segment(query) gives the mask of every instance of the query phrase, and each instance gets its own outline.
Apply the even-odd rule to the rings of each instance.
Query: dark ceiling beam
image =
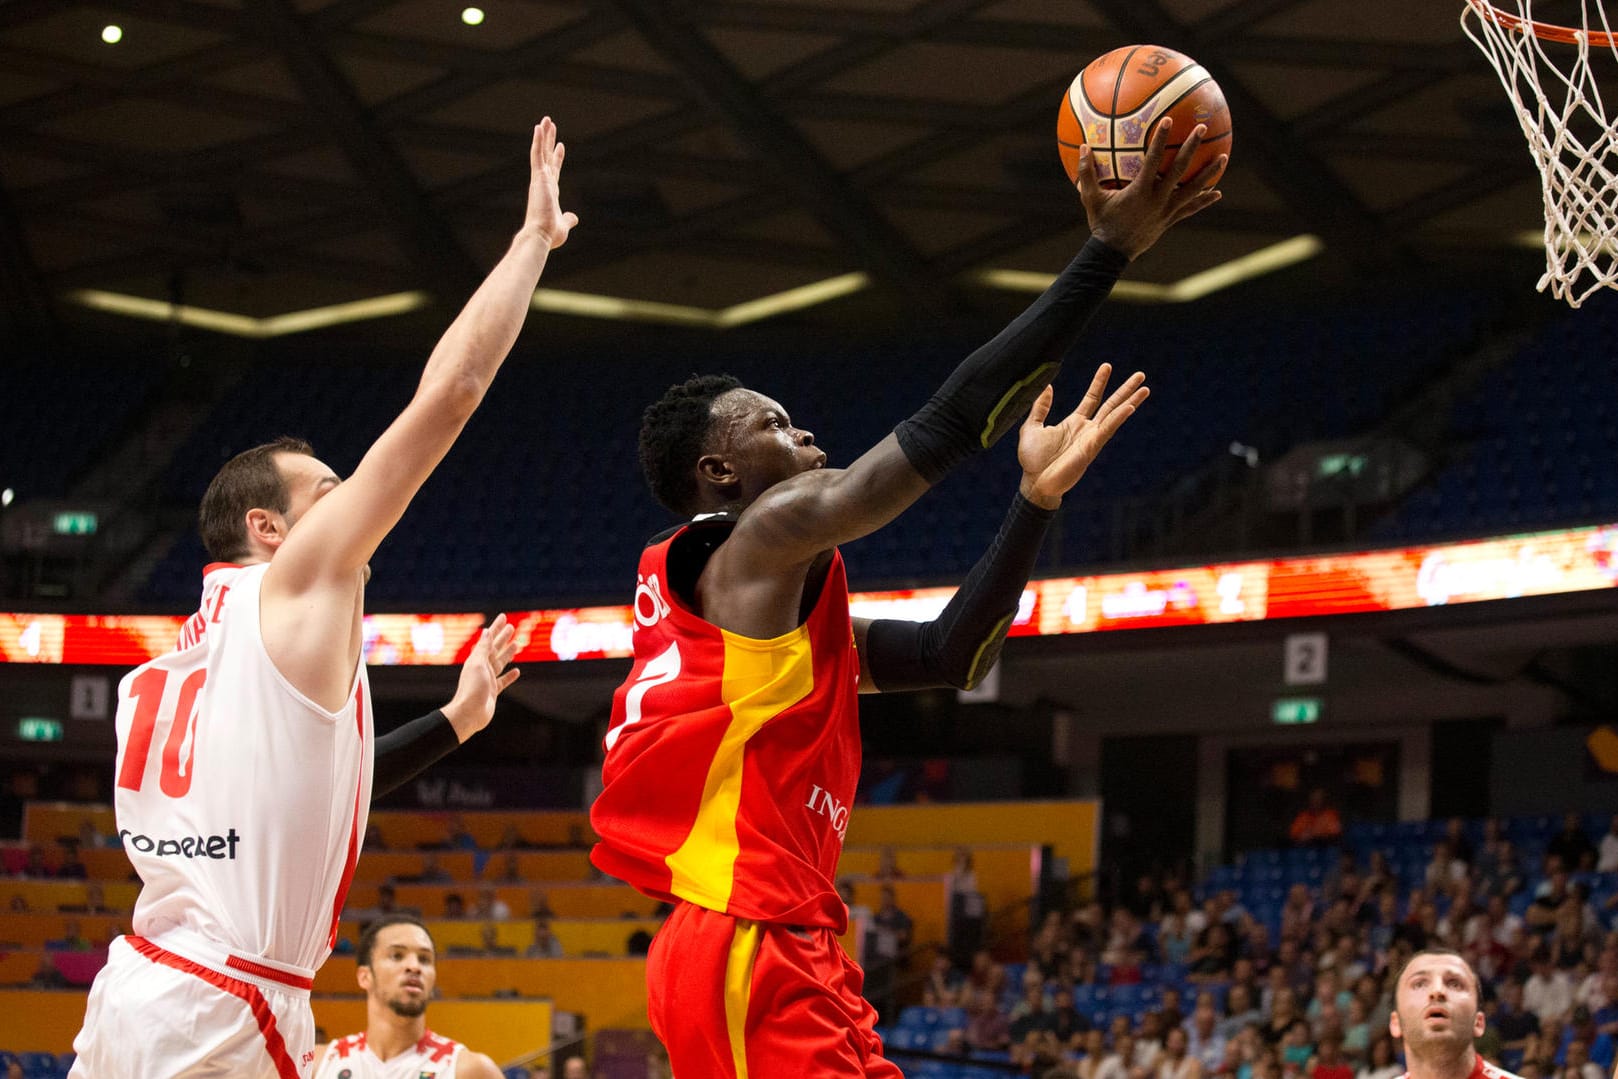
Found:
[[[1417,230],[1439,216],[1511,187],[1536,181],[1537,177],[1526,161],[1520,169],[1501,168],[1498,164],[1484,164],[1454,182],[1423,194],[1391,209],[1386,216],[1392,226],[1404,230]]]
[[[733,64],[689,22],[671,16],[660,0],[614,0],[647,41],[686,75],[744,143],[750,145],[794,197],[856,254],[861,264],[879,281],[897,290],[920,315],[940,312],[945,299],[927,274],[924,260],[907,239],[822,157],[806,138],[769,107]]]
[[[1397,71],[1323,103],[1290,121],[1288,125],[1295,137],[1306,139],[1318,136],[1335,137],[1338,132],[1359,125],[1368,116],[1390,105],[1401,102],[1443,81],[1447,76],[1441,72],[1414,70]]]
[[[263,54],[263,49],[257,45],[234,41],[215,45],[136,70],[119,72],[87,65],[70,65],[53,57],[40,57],[30,60],[28,54],[16,49],[8,50],[8,68],[13,63],[36,65],[38,77],[61,82],[74,70],[73,83],[61,89],[13,103],[0,109],[0,124],[21,126],[42,123],[56,117],[106,105],[108,90],[124,93],[141,92],[172,83],[201,78],[252,60]]]
[[[266,41],[280,52],[311,105],[321,110],[350,164],[376,196],[405,251],[409,253],[428,287],[449,303],[457,305],[474,291],[485,275],[451,229],[440,218],[402,157],[380,132],[359,97],[288,0],[257,0],[249,6]]]
[[[1238,0],[1238,2],[1212,15],[1195,26],[1194,31],[1200,41],[1220,41],[1241,35],[1252,27],[1275,15],[1300,6],[1300,0]]]
[[[1285,124],[1221,62],[1219,49],[1207,51],[1205,65],[1220,83],[1237,129],[1238,167],[1252,167],[1264,181],[1326,243],[1327,249],[1367,273],[1383,270],[1398,255],[1396,238],[1358,196],[1298,139],[1296,133]],[[1140,41],[1180,42],[1192,56],[1198,55],[1199,38],[1167,13],[1160,0],[1095,0],[1097,8],[1130,36]]]
[[[1354,158],[1381,158],[1389,160],[1417,160],[1437,163],[1513,165],[1527,165],[1529,158],[1524,138],[1514,132],[1494,136],[1437,136],[1425,134],[1418,137],[1371,132],[1338,130],[1322,136],[1316,146],[1333,157]]]
[[[32,255],[26,235],[4,189],[0,187],[0,323],[6,339],[16,345],[33,349],[48,350],[61,341],[60,327],[52,296]],[[16,351],[5,350],[15,357]]]
[[[1082,223],[1082,207],[1075,192],[1058,186],[1054,191],[1044,190],[1034,191],[1009,185],[981,186],[900,181],[882,188],[883,201],[900,206],[984,214],[1013,208],[1018,218],[1030,223],[1042,223],[1047,233],[1071,223],[1076,226]],[[1243,210],[1222,206],[1219,213],[1208,212],[1197,217],[1197,227],[1209,231],[1291,233],[1301,231],[1302,226],[1296,215],[1285,211]],[[940,256],[947,263],[951,261],[950,255]]]

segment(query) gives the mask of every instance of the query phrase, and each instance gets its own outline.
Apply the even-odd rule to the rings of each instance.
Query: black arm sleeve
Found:
[[[1018,424],[1036,397],[1053,379],[1086,323],[1107,297],[1127,263],[1127,257],[1092,236],[1055,282],[1002,332],[963,361],[944,384],[919,411],[896,428],[895,433],[910,464],[930,483],[936,484],[953,466],[992,444]]]
[[[373,803],[415,777],[459,746],[459,737],[442,710],[436,710],[408,722],[376,739],[372,799]]]
[[[1018,494],[995,539],[935,621],[924,623],[877,619],[869,626],[866,641],[866,666],[878,691],[893,691],[949,686],[966,689],[977,685],[996,661],[1048,526],[1056,513],[1036,506]]]

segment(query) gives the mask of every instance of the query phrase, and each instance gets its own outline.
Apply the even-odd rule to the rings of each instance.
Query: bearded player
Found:
[[[308,1000],[314,972],[330,954],[365,827],[381,747],[373,740],[372,705],[362,653],[364,588],[371,556],[468,422],[515,341],[550,251],[564,243],[577,219],[559,208],[557,182],[564,152],[548,117],[532,133],[527,214],[510,247],[434,348],[410,402],[343,482],[299,443],[278,442],[238,454],[212,480],[198,516],[213,563],[204,570],[202,603],[184,626],[177,649],[140,667],[120,682],[115,810],[126,851],[144,883],[133,916],[134,934],[115,941],[91,989],[71,1075],[82,1079],[206,1077],[298,1079],[313,1063],[314,1023]],[[401,754],[418,757],[457,738],[453,718],[439,712],[406,726]]]
[[[358,984],[366,994],[367,1022],[365,1031],[337,1039],[320,1056],[314,1079],[503,1079],[503,1074],[490,1057],[428,1030],[425,1015],[436,984],[436,952],[432,938],[422,923],[408,915],[390,915],[369,925],[361,935],[356,954]]]
[[[1051,288],[994,340],[968,357],[924,407],[846,469],[825,468],[827,458],[780,404],[725,377],[698,377],[672,389],[645,413],[640,458],[655,496],[691,523],[653,540],[642,556],[635,599],[635,665],[617,694],[605,742],[604,787],[592,810],[597,867],[676,907],[655,939],[647,967],[650,1018],[679,1079],[814,1076],[897,1076],[874,1032],[875,1014],[861,996],[863,975],[837,944],[848,918],[833,878],[860,769],[856,692],[975,685],[994,662],[1059,501],[1148,394],[1138,373],[1104,399],[1110,368],[1101,364],[1079,408],[1056,425],[1045,425],[1058,366],[1123,269],[1173,225],[1219,198],[1181,180],[1204,130],[1192,131],[1168,175],[1159,177],[1170,127],[1166,120],[1152,141],[1142,179],[1116,191],[1102,191],[1088,153],[1081,162],[1080,191],[1093,236]],[[929,624],[851,619],[840,545],[874,531],[897,516],[957,465],[1019,425],[1021,486],[996,539],[937,620]]]
[[[1487,1062],[1474,1050],[1474,1039],[1484,1034],[1486,1019],[1480,1008],[1479,977],[1463,957],[1449,949],[1434,948],[1415,953],[1399,972],[1395,985],[1395,1008],[1388,1021],[1392,1037],[1403,1040],[1407,1071],[1404,1079],[1519,1079],[1514,1075]]]

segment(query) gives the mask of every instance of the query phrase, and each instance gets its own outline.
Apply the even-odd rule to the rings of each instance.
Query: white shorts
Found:
[[[277,982],[288,975],[268,965],[243,960],[187,940],[189,957],[140,937],[128,936],[112,941],[106,966],[96,976],[89,995],[84,1024],[73,1045],[77,1057],[68,1079],[306,1079],[313,1073],[314,1022],[307,989]]]

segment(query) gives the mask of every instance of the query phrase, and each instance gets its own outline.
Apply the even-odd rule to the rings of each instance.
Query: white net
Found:
[[[1510,97],[1542,177],[1547,271],[1537,285],[1576,308],[1601,287],[1618,287],[1618,116],[1608,119],[1601,95],[1603,83],[1611,90],[1618,71],[1618,53],[1602,0],[1579,0],[1578,22],[1563,21],[1555,27],[1535,21],[1534,0],[1469,0],[1460,20],[1465,31],[1489,59]],[[1567,15],[1565,3],[1556,14]]]

